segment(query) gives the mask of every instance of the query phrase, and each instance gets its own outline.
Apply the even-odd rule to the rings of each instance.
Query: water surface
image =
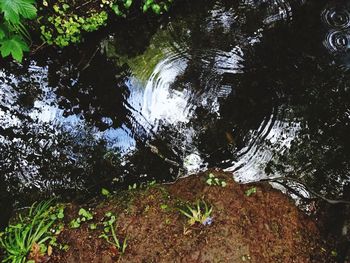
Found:
[[[42,196],[56,195],[66,199],[96,195],[102,187],[118,189],[130,184],[153,180],[170,182],[179,177],[214,167],[225,169],[233,174],[236,180],[246,182],[274,176],[287,176],[300,179],[311,189],[331,198],[340,197],[350,177],[350,81],[349,77],[350,57],[350,6],[346,1],[243,0],[239,1],[193,1],[176,6],[168,16],[159,20],[138,18],[120,23],[99,34],[94,35],[82,45],[61,51],[46,50],[28,59],[21,65],[4,62],[0,72],[0,164],[1,170],[0,185],[1,207],[8,208],[15,203],[25,203]]]

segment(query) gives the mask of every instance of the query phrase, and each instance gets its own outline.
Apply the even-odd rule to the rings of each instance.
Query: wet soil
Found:
[[[61,244],[67,244],[70,248],[66,251],[54,249],[49,262],[69,263],[84,262],[241,262],[333,262],[330,249],[322,238],[315,222],[296,207],[291,199],[266,184],[252,185],[239,185],[232,180],[230,175],[213,171],[216,177],[226,180],[227,187],[207,185],[206,181],[209,172],[202,174],[181,179],[172,185],[157,185],[121,192],[107,199],[101,203],[90,204],[90,208],[94,215],[94,219],[88,223],[83,223],[79,229],[64,228],[58,239]],[[207,225],[199,224],[189,225],[188,219],[178,211],[187,204],[195,204],[197,200],[202,200],[212,207],[212,223]],[[119,253],[118,249],[99,237],[103,231],[104,214],[108,212],[112,212],[117,215],[116,233],[120,241],[127,239],[127,247],[124,254]],[[67,207],[65,220],[68,222],[77,217],[79,208],[87,206],[72,203]],[[246,191],[256,187],[256,192],[248,196]],[[92,230],[88,227],[92,223],[97,224],[97,229]]]

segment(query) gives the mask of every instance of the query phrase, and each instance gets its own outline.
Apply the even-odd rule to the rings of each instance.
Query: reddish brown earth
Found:
[[[217,177],[224,179],[227,183],[227,187],[210,186],[205,183],[208,173],[182,179],[171,185],[161,185],[135,190],[126,191],[97,205],[90,205],[95,217],[92,222],[100,224],[105,213],[111,211],[118,216],[116,232],[120,239],[127,237],[127,249],[123,255],[119,254],[118,250],[103,239],[98,237],[102,232],[103,227],[99,225],[96,230],[90,230],[87,222],[77,229],[65,228],[59,237],[59,241],[64,244],[68,244],[70,248],[66,252],[54,249],[49,262],[65,263],[108,262],[281,262],[285,263],[292,262],[334,262],[329,250],[322,239],[314,221],[300,211],[288,197],[264,184],[254,185],[258,191],[248,197],[245,193],[253,185],[239,185],[232,180],[230,175],[215,173]],[[178,208],[183,207],[185,203],[192,204],[200,199],[213,206],[213,224],[204,226],[199,224],[190,226],[185,216],[179,212]],[[71,204],[67,209],[65,219],[67,223],[76,216],[81,205]]]

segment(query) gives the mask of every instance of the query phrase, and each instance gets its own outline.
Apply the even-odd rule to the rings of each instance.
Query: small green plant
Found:
[[[153,180],[154,181],[151,181],[147,183],[147,187],[152,187],[157,185],[157,181]]]
[[[79,228],[81,225],[81,223],[92,220],[93,218],[93,214],[85,209],[84,208],[80,208],[78,213],[79,217],[75,219],[72,220],[69,225],[71,229],[72,228]]]
[[[91,12],[83,17],[73,13],[71,10],[71,6],[65,2],[56,2],[52,7],[55,13],[48,17],[46,23],[45,21],[41,22],[45,24],[40,27],[42,38],[44,41],[50,45],[56,45],[60,47],[65,47],[72,43],[79,43],[81,40],[81,36],[83,32],[91,32],[96,30],[105,25],[108,18],[107,12],[103,11],[99,12]]]
[[[169,209],[168,205],[164,204],[161,204],[160,208],[163,210],[168,210]]]
[[[116,247],[120,253],[120,254],[124,254],[126,250],[127,246],[127,238],[126,238],[121,242],[118,238],[116,234],[115,229],[116,216],[111,212],[107,212],[105,215],[105,219],[103,223],[104,231],[99,237],[104,239],[110,244]]]
[[[93,223],[89,225],[89,229],[92,230],[96,230],[97,228],[97,224]]]
[[[250,196],[256,193],[257,191],[256,187],[251,187],[251,188],[245,191],[245,195],[249,197]]]
[[[57,212],[57,207],[51,206],[52,200],[36,203],[31,206],[27,214],[23,215],[19,215],[16,224],[11,224],[4,230],[6,231],[0,233],[0,246],[5,252],[3,262],[22,263],[27,262],[27,258],[30,252],[36,248],[38,249],[37,253],[44,254],[48,251],[49,245],[51,242],[55,241],[55,236],[50,231],[56,221],[64,217],[63,207],[60,207]],[[51,246],[50,250],[52,250]]]
[[[207,181],[206,179],[206,184],[210,185],[211,186],[217,186],[226,187],[227,185],[228,184],[224,181],[226,180],[220,179],[214,176],[214,174],[210,173],[208,176]]]
[[[128,190],[136,190],[137,189],[137,185],[135,182],[133,185],[129,185],[128,188]]]
[[[112,9],[114,13],[118,16],[122,17],[126,17],[127,14],[131,7],[134,2],[133,0],[101,0],[101,7],[107,6]],[[158,14],[162,14],[166,11],[168,11],[170,6],[173,1],[174,0],[142,0],[141,4],[141,8],[144,13],[149,11],[150,10],[154,13],[160,15]]]
[[[111,195],[110,191],[104,188],[101,189],[101,194],[107,198],[110,198],[111,196]]]
[[[189,205],[186,206],[186,209],[179,209],[180,212],[184,215],[190,219],[188,221],[189,225],[194,225],[195,223],[199,223],[205,225],[210,225],[212,222],[212,215],[211,217],[212,211],[212,207],[209,208],[206,202],[204,201],[197,200],[196,204],[193,208]]]
[[[106,6],[107,6],[118,16],[125,17],[133,2],[133,0],[101,0],[101,7]]]

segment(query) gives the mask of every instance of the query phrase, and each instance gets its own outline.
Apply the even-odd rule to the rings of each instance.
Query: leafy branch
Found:
[[[7,57],[10,55],[17,61],[21,62],[23,58],[23,52],[28,52],[29,50],[28,42],[30,42],[31,38],[26,28],[23,23],[27,19],[34,19],[37,14],[37,10],[35,6],[35,0],[0,0],[0,53],[3,58]]]

